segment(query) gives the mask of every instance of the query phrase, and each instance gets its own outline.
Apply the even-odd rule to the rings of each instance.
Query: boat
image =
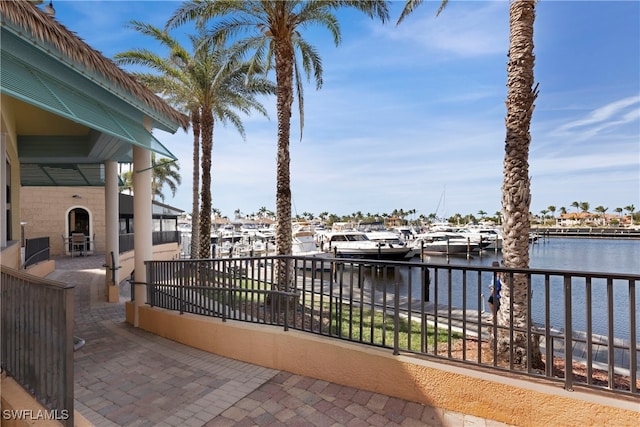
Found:
[[[424,233],[418,234],[412,243],[411,247],[412,251],[410,255],[415,256],[419,255],[422,251],[431,253],[452,254],[468,253],[480,250],[483,244],[489,244],[478,241],[472,241],[471,238],[462,236],[460,233],[445,231],[433,231]]]
[[[319,248],[316,239],[315,228],[311,223],[305,222],[294,222],[292,225],[292,256],[310,258],[305,260],[303,268],[309,270],[331,270],[331,262],[322,262],[332,258],[332,253],[324,251]]]
[[[491,250],[502,250],[502,233],[500,229],[495,227],[479,226],[472,226],[458,229],[457,232],[461,234],[464,237],[468,237],[475,242],[483,242],[482,249]]]
[[[411,249],[405,245],[395,245],[387,243],[383,241],[374,241],[370,239],[365,232],[353,229],[342,228],[342,229],[334,227],[331,231],[323,233],[324,243],[324,249],[334,253],[335,257],[347,258],[370,259],[401,260],[405,258]]]

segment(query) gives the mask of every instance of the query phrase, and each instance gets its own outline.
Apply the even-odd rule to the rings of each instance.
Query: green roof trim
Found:
[[[20,168],[21,186],[65,186],[69,187],[82,186],[94,186],[103,187],[105,184],[105,172],[103,164],[53,164],[31,163],[23,163]],[[123,186],[124,182],[118,176],[119,186]]]
[[[121,140],[127,143],[141,147],[173,160],[178,159],[141,124],[121,114],[117,111],[98,101],[95,94],[86,94],[75,89],[69,85],[22,61],[3,50],[1,59],[2,65],[0,76],[0,88],[3,94],[11,96],[65,118]]]

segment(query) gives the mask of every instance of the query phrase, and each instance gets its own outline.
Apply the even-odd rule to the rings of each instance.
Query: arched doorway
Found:
[[[68,219],[68,234],[70,237],[72,233],[82,233],[86,236],[91,236],[90,232],[91,230],[91,220],[89,212],[85,209],[80,207],[76,207],[69,211],[67,221]],[[87,251],[91,249],[87,247]]]

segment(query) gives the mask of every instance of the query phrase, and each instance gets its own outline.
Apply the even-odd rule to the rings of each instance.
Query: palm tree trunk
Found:
[[[276,203],[276,255],[290,255],[292,251],[291,198],[290,181],[290,150],[289,152],[291,110],[293,102],[293,69],[294,51],[290,40],[275,39],[275,61],[277,92],[278,146],[277,150]],[[289,260],[281,259],[276,262],[276,277],[278,289],[285,292],[293,287],[295,278]],[[276,311],[282,314],[285,310],[292,309],[297,302],[290,299],[272,298],[268,301],[274,305]],[[283,3],[277,6],[285,7]]]
[[[200,177],[200,115],[199,110],[197,108],[191,111],[191,119],[193,134],[193,172],[192,195],[192,226],[191,233],[190,258],[194,259],[198,258],[199,237],[199,231],[200,227],[199,220],[199,199]]]
[[[211,257],[211,211],[212,207],[211,202],[211,161],[214,125],[213,112],[209,109],[201,109],[202,135],[202,156],[201,160],[202,168],[202,185],[201,196],[200,225],[199,233],[200,235],[200,246],[199,257],[204,260]]]
[[[502,195],[502,203],[504,215],[503,234],[503,258],[505,266],[513,268],[529,268],[529,234],[530,184],[528,160],[530,140],[530,124],[538,88],[533,89],[534,75],[533,33],[535,17],[535,0],[512,0],[510,4],[510,40],[507,88],[508,86],[504,172]],[[528,325],[528,310],[529,288],[527,276],[523,274],[506,275],[505,284],[502,288],[502,297],[498,320],[499,325],[508,325],[510,321],[515,329],[525,330]],[[534,368],[542,368],[542,362],[538,339],[532,339],[533,343],[527,343],[527,335],[523,332],[514,332],[513,348],[511,348],[508,330],[501,329],[498,339],[498,350],[501,357],[510,358],[517,364],[527,364],[528,346],[531,346],[531,363]]]

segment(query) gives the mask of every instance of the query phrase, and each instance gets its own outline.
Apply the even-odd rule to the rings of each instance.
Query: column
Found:
[[[133,211],[134,254],[135,258],[134,265],[134,278],[136,282],[147,282],[144,260],[152,260],[152,194],[151,183],[152,179],[151,162],[151,151],[133,145]],[[135,303],[134,326],[139,326],[139,307],[145,305],[147,300],[146,285],[135,285]]]
[[[108,302],[119,302],[119,273],[118,269],[120,264],[119,259],[119,202],[117,161],[109,160],[105,162],[105,263],[107,271],[105,277],[105,286]]]

